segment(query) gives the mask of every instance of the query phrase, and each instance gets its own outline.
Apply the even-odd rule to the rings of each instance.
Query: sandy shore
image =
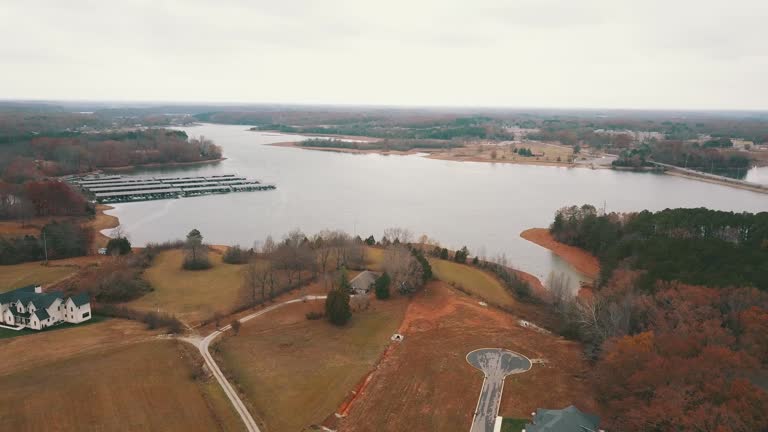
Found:
[[[101,230],[113,229],[119,226],[119,219],[115,216],[104,214],[105,211],[113,209],[113,207],[102,204],[96,204],[96,214],[94,219],[88,223],[94,231],[95,236],[94,239],[94,247],[97,248],[105,247],[110,238],[102,233]]]
[[[430,150],[423,150],[417,149],[406,151],[387,151],[376,149],[366,149],[366,150],[342,148],[330,147],[314,147],[302,146],[297,142],[281,142],[279,143],[267,144],[271,146],[297,148],[307,150],[311,150],[333,152],[341,153],[362,154],[402,155],[409,155],[423,153]]]
[[[593,279],[598,277],[600,269],[599,260],[588,252],[576,247],[564,244],[559,242],[554,239],[546,228],[534,228],[523,231],[520,235],[523,238],[550,250],[574,267],[578,271]]]
[[[586,168],[587,166],[577,164],[562,162],[539,161],[533,160],[529,161],[523,160],[507,160],[499,159],[495,160],[477,157],[465,156],[457,156],[436,152],[426,156],[424,156],[430,159],[463,162],[472,162],[495,163],[505,164],[528,165],[548,166],[565,167],[573,168],[574,167],[582,167]]]

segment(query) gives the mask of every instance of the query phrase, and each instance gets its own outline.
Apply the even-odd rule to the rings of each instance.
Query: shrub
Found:
[[[108,255],[125,255],[131,252],[132,248],[130,241],[125,237],[120,237],[116,238],[110,239],[106,247]]]
[[[236,245],[228,248],[227,249],[222,258],[223,262],[230,264],[244,264],[248,262],[249,254],[247,251]]]
[[[323,318],[324,314],[322,312],[310,311],[305,315],[307,320],[318,320],[322,318]]]
[[[196,258],[188,254],[183,261],[182,268],[186,270],[202,270],[211,269],[212,265],[209,258],[205,255],[198,255]]]

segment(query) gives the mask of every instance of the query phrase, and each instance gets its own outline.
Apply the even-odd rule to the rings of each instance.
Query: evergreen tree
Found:
[[[380,277],[378,277],[374,283],[374,289],[376,298],[381,299],[388,299],[390,296],[390,289],[391,279],[388,273],[384,272]]]
[[[342,326],[346,324],[351,317],[350,298],[349,294],[339,289],[334,289],[328,293],[325,304],[325,313],[331,323],[338,326]]]

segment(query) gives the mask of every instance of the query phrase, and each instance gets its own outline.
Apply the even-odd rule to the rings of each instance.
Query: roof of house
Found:
[[[71,297],[71,299],[76,306],[81,306],[90,302],[90,299],[87,293],[81,293]]]
[[[44,320],[50,317],[49,313],[44,309],[37,309],[32,315],[36,316],[40,321]]]
[[[355,291],[365,291],[369,290],[371,286],[379,276],[378,274],[370,271],[366,270],[357,275],[355,278],[350,281],[350,283]]]
[[[533,418],[533,423],[526,424],[525,429],[526,432],[597,432],[600,420],[598,416],[582,412],[572,405],[563,409],[556,410],[544,409],[537,409],[536,413]]]
[[[63,297],[62,293],[58,292],[50,292],[52,293],[37,294],[31,301],[37,309],[46,309],[58,299],[64,298]]]
[[[18,300],[27,301],[35,295],[35,290],[37,286],[33,284],[19,288],[0,294],[0,303],[10,303],[15,302]]]

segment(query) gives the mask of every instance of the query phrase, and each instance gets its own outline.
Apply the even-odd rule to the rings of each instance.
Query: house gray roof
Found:
[[[368,291],[371,287],[371,286],[379,276],[378,274],[370,271],[363,271],[350,281],[350,283],[355,291]]]
[[[84,293],[80,293],[72,297],[71,298],[74,303],[77,307],[79,307],[85,304],[88,304],[90,301],[88,294]]]
[[[50,292],[52,293],[38,294],[31,300],[34,305],[37,309],[47,309],[56,299],[60,299],[64,296],[59,292]]]
[[[38,286],[33,284],[19,288],[0,294],[0,303],[11,303],[21,299],[25,303],[31,299],[35,294],[35,288]]]
[[[41,321],[45,320],[45,319],[49,318],[50,315],[48,313],[45,309],[38,309],[32,314],[35,316]]]
[[[541,409],[537,409],[536,413],[533,418],[533,423],[526,424],[525,429],[526,432],[597,432],[600,420],[597,416],[583,412],[572,405],[566,408],[558,410]]]

